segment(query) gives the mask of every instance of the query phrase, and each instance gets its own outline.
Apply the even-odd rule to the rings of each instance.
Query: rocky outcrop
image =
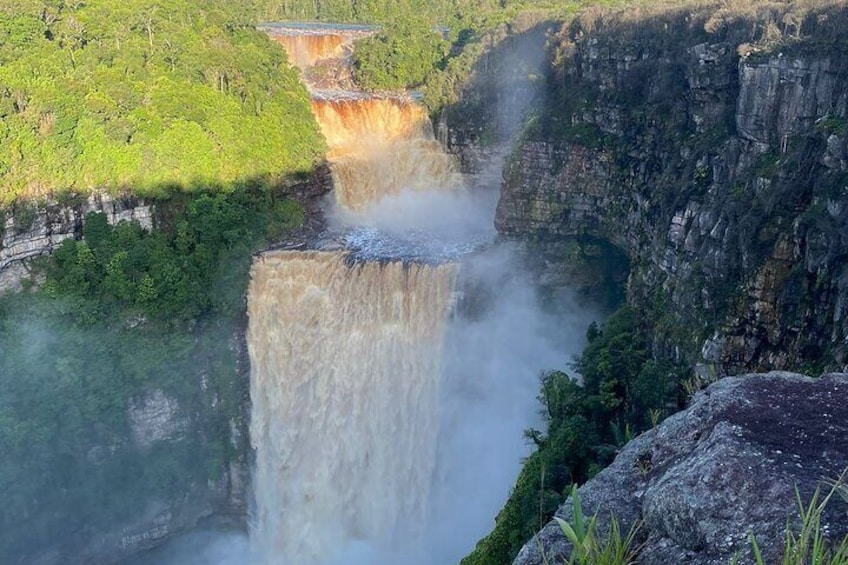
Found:
[[[793,525],[797,520],[796,486],[803,501],[808,502],[816,488],[829,492],[828,479],[835,481],[848,466],[848,404],[848,374],[830,374],[816,380],[796,374],[778,372],[725,378],[696,395],[690,407],[630,442],[610,466],[577,490],[585,515],[598,515],[602,531],[609,526],[609,515],[614,515],[626,531],[634,522],[641,521],[639,539],[644,541],[638,562],[645,565],[680,563],[699,565],[726,565],[736,553],[750,556],[749,532],[757,538],[767,563],[779,563],[788,517]],[[544,552],[548,563],[559,563],[570,551],[558,525],[552,521],[522,549],[514,565],[542,565]],[[832,496],[821,525],[830,540],[841,540],[848,532],[848,501]],[[562,519],[570,520],[572,504],[569,498],[557,513]]]
[[[184,434],[188,422],[180,417],[180,406],[176,399],[170,397],[161,390],[157,389],[147,392],[141,397],[132,400],[128,409],[128,418],[133,439],[136,446],[141,449],[148,448],[157,441],[172,440]]]
[[[723,26],[713,25],[714,8],[683,12],[667,11],[641,18],[632,14],[585,17],[561,33],[552,50],[547,99],[527,122],[522,140],[508,164],[495,224],[502,234],[559,246],[564,241],[592,238],[610,242],[625,253],[631,266],[627,289],[628,301],[649,314],[656,331],[656,349],[691,362],[713,364],[721,374],[799,367],[840,370],[848,365],[848,178],[848,55],[844,42],[848,11],[841,7],[803,16],[800,34],[750,46],[752,22],[744,19]]]
[[[103,212],[109,224],[114,225],[122,221],[136,222],[147,230],[154,229],[155,202],[132,197],[115,197],[100,192],[87,197],[77,196],[61,201],[55,200],[19,203],[6,209],[0,208],[0,284],[0,295],[21,290],[24,281],[31,278],[31,262],[34,258],[51,253],[67,238],[81,238],[85,216],[93,212]],[[305,233],[318,231],[323,222],[318,205],[318,200],[332,188],[331,172],[326,164],[321,164],[309,176],[285,178],[282,182],[282,189],[303,204],[307,209],[303,234],[297,233],[295,237],[305,237]]]
[[[85,216],[92,212],[103,212],[110,224],[114,225],[121,221],[135,221],[148,230],[152,228],[153,208],[151,204],[132,198],[116,198],[103,194],[68,202],[23,203],[14,208],[8,209],[3,216],[2,244],[0,248],[0,294],[21,290],[22,283],[30,274],[29,263],[31,259],[52,252],[67,238],[80,237]]]

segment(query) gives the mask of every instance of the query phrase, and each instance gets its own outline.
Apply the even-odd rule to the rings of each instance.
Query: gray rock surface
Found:
[[[740,57],[737,48],[751,36],[727,30],[705,33],[709,13],[670,12],[654,18],[636,19],[605,17],[596,25],[575,26],[559,35],[550,65],[552,95],[536,113],[507,165],[495,225],[503,235],[561,247],[564,241],[592,238],[612,243],[629,258],[628,302],[648,313],[658,329],[654,348],[694,364],[707,360],[722,374],[789,369],[810,364],[829,370],[848,370],[848,160],[848,54],[841,39],[848,28],[848,9],[841,7],[818,18],[831,27],[811,33],[831,38],[831,44],[810,39]],[[707,348],[711,358],[700,357]]]
[[[149,391],[142,397],[131,401],[127,411],[133,439],[138,448],[147,448],[157,441],[173,439],[181,435],[186,429],[188,422],[180,417],[180,407],[178,402],[159,389]]]
[[[5,223],[0,231],[0,293],[20,291],[23,280],[29,276],[28,262],[35,257],[50,253],[60,245],[62,241],[69,238],[80,237],[85,216],[93,211],[105,213],[109,223],[113,225],[123,221],[135,221],[148,230],[153,228],[153,206],[133,198],[119,199],[104,194],[91,196],[84,200],[66,204],[55,202],[31,203],[22,208],[5,210]]]
[[[848,466],[848,374],[829,374],[817,380],[793,373],[776,372],[725,378],[696,395],[689,408],[668,418],[654,430],[642,434],[625,446],[612,464],[578,490],[585,515],[598,514],[603,529],[608,527],[610,513],[626,528],[642,519],[640,538],[645,542],[638,561],[643,565],[695,564],[700,565],[726,565],[735,553],[749,554],[748,532],[753,532],[761,545],[768,563],[778,563],[787,519],[796,517],[795,487],[806,502],[819,485],[827,491],[826,479],[836,479]],[[551,522],[523,548],[513,565],[542,565],[542,547],[550,563],[556,563],[570,551],[556,522]],[[848,504],[837,496],[832,499],[823,523],[832,540],[848,534]],[[569,498],[557,513],[561,518],[570,519],[572,502]]]

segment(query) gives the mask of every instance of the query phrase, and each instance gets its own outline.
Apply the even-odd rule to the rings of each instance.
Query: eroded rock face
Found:
[[[604,529],[608,527],[611,512],[627,530],[635,521],[644,520],[639,534],[645,542],[638,561],[644,565],[682,563],[705,565],[726,565],[735,553],[750,554],[749,532],[753,532],[762,547],[767,563],[779,563],[787,518],[797,517],[795,487],[806,502],[818,486],[827,491],[826,479],[836,479],[848,466],[848,374],[829,374],[817,380],[793,373],[774,372],[725,378],[696,395],[690,407],[630,442],[607,469],[578,489],[585,515],[597,513]],[[542,547],[550,563],[558,563],[570,551],[558,525],[552,521],[522,549],[514,565],[542,565]],[[848,534],[848,504],[836,495],[827,508],[823,524],[834,541]],[[570,521],[571,502],[569,498],[557,514]]]
[[[848,155],[848,52],[829,43],[799,43],[741,58],[737,50],[746,37],[732,29],[707,34],[704,24],[710,14],[669,13],[655,18],[618,23],[613,19],[562,33],[552,55],[549,98],[533,119],[507,165],[495,224],[503,235],[560,245],[568,239],[599,238],[619,247],[629,259],[628,302],[647,312],[657,328],[656,350],[683,357],[690,363],[710,362],[723,374],[813,366],[831,371],[848,368]],[[833,27],[807,33],[844,38],[848,12],[842,7],[819,18]]]
[[[177,401],[167,395],[162,391],[157,389],[148,392],[140,398],[132,400],[127,410],[133,438],[137,448],[147,448],[157,441],[173,439],[179,437],[185,430],[187,422],[180,417],[180,407]]]
[[[93,195],[79,202],[64,204],[55,202],[42,204],[30,204],[20,209],[6,211],[0,247],[0,293],[20,291],[23,280],[29,276],[28,261],[39,256],[51,253],[66,239],[80,237],[85,216],[92,212],[101,212],[105,214],[109,223],[114,225],[122,221],[135,221],[148,230],[153,228],[153,206],[136,199],[117,199],[107,195]]]

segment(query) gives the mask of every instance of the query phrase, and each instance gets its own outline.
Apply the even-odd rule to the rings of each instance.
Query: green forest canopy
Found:
[[[273,179],[285,173],[309,170],[323,153],[324,144],[309,110],[308,96],[295,71],[287,66],[284,52],[254,29],[250,5],[216,0],[193,2],[186,0],[93,0],[75,5],[58,0],[0,0],[0,203],[65,192],[84,192],[94,187],[116,190],[131,188],[136,194],[159,195],[167,188],[231,187],[242,180]]]
[[[526,10],[549,15],[574,9],[582,1],[554,2],[543,0],[322,0],[246,0],[241,2],[170,0],[91,0],[85,3],[67,3],[63,0],[0,0],[0,206],[22,198],[34,198],[103,189],[157,197],[173,189],[230,189],[246,179],[274,181],[282,175],[311,169],[324,152],[324,142],[309,112],[308,97],[296,71],[287,65],[284,51],[253,28],[260,21],[288,19],[367,22],[381,25],[381,32],[358,45],[355,73],[364,87],[374,89],[421,87],[432,110],[454,100],[458,89],[482,51],[486,34]]]
[[[377,34],[358,42],[354,57],[354,71],[357,82],[367,90],[387,90],[414,88],[423,92],[425,102],[432,111],[437,111],[445,105],[456,101],[460,91],[473,71],[475,63],[488,46],[502,39],[506,27],[520,31],[543,19],[565,19],[590,3],[586,0],[434,0],[426,2],[419,0],[294,0],[257,0],[260,4],[260,12],[265,20],[314,20],[379,24],[381,28]],[[593,5],[620,4],[628,0],[594,0]]]

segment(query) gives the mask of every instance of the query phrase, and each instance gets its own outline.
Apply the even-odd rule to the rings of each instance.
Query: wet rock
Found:
[[[186,429],[188,422],[180,417],[180,406],[176,400],[168,396],[162,391],[157,389],[148,392],[142,397],[132,401],[128,409],[128,416],[134,441],[137,447],[146,448],[159,441],[179,438]]]

